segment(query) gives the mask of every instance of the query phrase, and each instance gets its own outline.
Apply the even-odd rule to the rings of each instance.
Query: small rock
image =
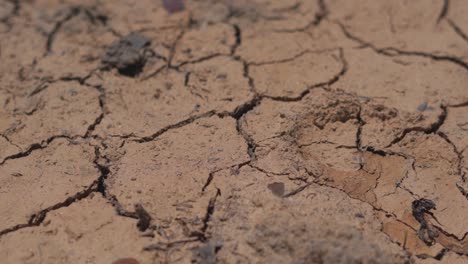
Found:
[[[145,49],[151,42],[148,38],[138,33],[131,33],[114,42],[107,49],[105,54],[102,59],[102,64],[110,68],[117,68],[121,74],[129,76],[134,76],[141,72],[144,66],[146,61],[144,53]]]
[[[184,0],[163,0],[163,4],[165,9],[170,13],[174,13],[177,12],[182,11],[185,9]]]
[[[268,185],[268,189],[271,190],[274,195],[281,197],[284,195],[285,187],[284,188],[284,183],[279,182],[275,182]]]
[[[151,221],[151,217],[147,211],[145,210],[141,204],[136,204],[135,207],[135,211],[138,217],[137,228],[142,232],[146,230],[147,230],[150,225]]]
[[[209,241],[209,242],[202,246],[193,249],[193,252],[192,263],[196,263],[213,264],[217,263],[216,254],[221,248],[223,245],[222,241]]]

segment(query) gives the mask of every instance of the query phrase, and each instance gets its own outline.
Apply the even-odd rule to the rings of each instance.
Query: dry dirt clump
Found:
[[[157,0],[80,1],[76,0],[6,0],[0,3],[0,226],[0,258],[5,263],[103,263],[126,264],[167,263],[468,263],[468,34],[467,5],[464,0],[416,1],[326,0],[237,0]]]

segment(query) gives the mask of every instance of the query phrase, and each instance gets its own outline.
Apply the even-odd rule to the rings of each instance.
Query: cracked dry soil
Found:
[[[165,8],[182,9],[179,1],[171,7],[169,1],[143,0],[100,1],[96,0],[4,0],[0,2],[0,246],[1,263],[423,263],[468,263],[468,3],[464,0],[399,0],[385,1],[363,0],[190,0],[180,12],[168,13]]]

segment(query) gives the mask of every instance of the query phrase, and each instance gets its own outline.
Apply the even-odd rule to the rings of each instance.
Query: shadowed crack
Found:
[[[441,23],[439,22],[446,17],[449,7],[449,4],[450,0],[444,0],[444,2],[440,13],[437,19],[437,23]]]
[[[329,80],[325,82],[312,85],[303,90],[300,95],[296,97],[274,96],[263,95],[263,97],[271,99],[276,101],[287,102],[294,102],[301,101],[306,95],[310,93],[311,90],[315,88],[319,88],[323,87],[325,90],[325,88],[330,86],[337,82],[344,75],[345,75],[348,70],[348,63],[345,58],[344,54],[344,50],[341,48],[339,48],[339,54],[338,58],[342,64],[341,69],[338,73]]]
[[[8,136],[1,134],[0,133],[0,137],[4,138],[8,143],[14,146],[19,149],[20,149],[22,148],[18,145],[10,141],[10,138],[9,140]],[[0,163],[1,165],[1,161]]]
[[[377,53],[386,56],[390,57],[401,56],[414,56],[423,57],[431,59],[435,61],[445,61],[453,63],[458,65],[468,70],[468,63],[467,63],[456,57],[445,55],[438,55],[424,52],[416,51],[409,51],[401,50],[392,47],[380,48],[377,47],[371,43],[363,40],[350,33],[343,24],[339,22],[334,22],[339,25],[342,31],[347,38],[355,42],[359,43],[362,47],[366,48],[370,48]]]
[[[346,195],[349,199],[358,201],[366,204],[372,207],[372,208],[375,212],[379,212],[383,213],[386,217],[390,217],[394,220],[404,225],[409,228],[415,232],[417,231],[412,226],[401,220],[393,213],[387,211],[381,208],[375,206],[367,202],[357,198],[350,196],[347,192],[342,189],[322,182],[316,181],[315,181],[311,183],[319,186],[326,187],[337,190],[342,193]],[[388,236],[393,243],[398,244],[397,242],[393,241],[391,237],[386,234],[383,230],[383,226],[382,224],[381,231],[381,232]]]
[[[209,173],[208,177],[203,187],[202,188],[202,193],[205,192],[205,191],[211,183],[215,176],[215,174],[219,172],[224,170],[229,169],[233,170],[234,169],[238,170],[243,167],[250,164],[252,160],[249,160],[244,162],[230,166],[226,168],[217,169]]]
[[[153,72],[141,78],[143,79],[140,80],[144,81],[156,76],[165,69],[168,69],[168,65],[163,65],[165,66],[162,66],[157,69]]]
[[[241,135],[243,137],[248,147],[248,151],[247,149],[248,154],[252,161],[256,159],[255,151],[257,147],[257,146],[253,139],[243,128],[242,123],[244,119],[245,118],[239,117],[241,118],[237,119],[236,125],[236,129],[240,136]]]
[[[42,223],[49,212],[65,207],[69,206],[73,203],[80,200],[87,198],[90,194],[96,191],[97,183],[96,181],[84,190],[79,192],[74,195],[67,198],[64,201],[44,209],[39,212],[32,215],[29,220],[27,224],[20,224],[10,228],[0,231],[0,237],[6,234],[17,231],[24,228],[29,227],[38,226]]]
[[[217,198],[221,195],[221,193],[220,189],[216,188],[216,192],[214,196],[210,198],[206,211],[205,215],[202,221],[204,223],[199,231],[192,231],[190,235],[190,237],[196,237],[198,241],[204,242],[208,240],[208,237],[206,233],[207,230],[212,216],[215,210],[215,206]]]
[[[446,253],[448,253],[450,250],[446,248],[444,248],[433,258],[439,261],[442,260]]]
[[[254,80],[252,76],[250,76],[249,67],[249,66],[248,62],[244,60],[239,56],[232,56],[233,59],[242,63],[243,65],[243,77],[247,78],[248,80],[249,87],[251,92],[255,94],[253,95],[258,95],[257,90],[256,92]]]
[[[188,64],[195,64],[199,63],[215,58],[223,56],[230,56],[230,54],[222,53],[214,53],[197,59],[185,61],[177,65],[170,65],[171,68],[179,68]]]
[[[87,138],[91,136],[95,129],[102,121],[105,116],[106,110],[106,94],[105,90],[102,86],[98,85],[99,86],[86,85],[95,89],[99,92],[99,96],[98,98],[99,102],[99,106],[101,110],[101,114],[97,117],[93,123],[89,125],[84,137],[85,138]]]
[[[96,127],[97,126],[99,125],[104,117],[104,115],[102,112],[95,120],[92,124],[90,124],[84,137],[87,138],[92,134]]]
[[[118,215],[135,219],[139,218],[137,213],[131,212],[126,211],[115,196],[108,193],[107,188],[106,181],[110,173],[109,165],[110,161],[106,156],[101,154],[101,149],[97,146],[95,146],[95,158],[93,162],[96,168],[100,171],[100,175],[97,181],[97,185],[96,192],[100,193],[115,209]]]
[[[231,55],[233,55],[235,54],[237,49],[242,43],[242,34],[241,29],[237,24],[233,24],[232,26],[234,30],[235,39],[235,43],[234,44],[231,48]]]
[[[380,51],[383,54],[391,57],[396,55],[413,56],[417,56],[422,57],[429,58],[435,61],[446,61],[454,63],[468,70],[468,63],[467,63],[456,57],[445,55],[437,55],[429,53],[417,51],[405,51],[394,48],[389,48],[380,49]]]
[[[54,41],[56,35],[59,31],[63,24],[70,20],[81,12],[82,7],[71,7],[67,15],[62,19],[56,22],[53,28],[50,33],[48,33],[46,44],[46,50],[43,56],[47,56],[52,50],[53,41]]]
[[[57,135],[49,138],[39,143],[35,143],[31,145],[24,151],[5,157],[1,163],[0,161],[0,165],[3,165],[6,161],[20,158],[29,156],[30,154],[36,150],[43,149],[47,147],[50,143],[56,139],[60,138],[64,138],[70,140],[68,141],[72,141],[83,137],[79,136],[75,136],[73,137],[66,135]]]
[[[203,225],[201,229],[202,237],[201,237],[203,242],[204,241],[207,239],[206,232],[208,228],[209,223],[213,214],[215,210],[215,206],[217,198],[221,195],[221,193],[220,189],[217,189],[216,193],[209,201],[209,203],[207,207],[205,216],[203,220]]]
[[[427,127],[415,127],[405,128],[401,134],[401,135],[397,137],[388,145],[384,148],[388,148],[399,142],[404,139],[407,134],[411,132],[424,132],[425,134],[429,134],[436,133],[441,126],[442,126],[445,121],[447,117],[447,107],[443,105],[441,105],[442,113],[439,115],[438,120]]]
[[[325,0],[317,0],[320,9],[318,13],[315,14],[315,20],[313,21],[313,25],[315,26],[319,26],[322,21],[326,19],[329,14],[329,11],[327,6],[325,2]]]
[[[328,18],[329,12],[327,5],[325,4],[325,0],[317,0],[317,4],[319,8],[318,12],[316,13],[315,14],[313,20],[312,20],[304,26],[297,28],[291,29],[273,30],[276,32],[284,33],[303,32],[313,26],[318,27],[321,23],[324,20]]]
[[[258,66],[273,64],[276,64],[294,61],[295,60],[307,54],[320,54],[332,51],[341,50],[339,49],[333,48],[335,49],[329,49],[313,50],[309,50],[307,49],[300,52],[288,58],[286,58],[278,60],[265,61],[259,62],[251,62],[247,65]]]
[[[453,150],[457,156],[458,160],[457,170],[457,174],[460,175],[462,181],[465,181],[465,177],[463,169],[463,155],[461,151],[460,152],[456,146],[445,133],[439,131],[436,134],[448,143],[453,149]]]
[[[325,186],[334,189],[336,189],[346,194],[351,199],[360,201],[369,205],[376,211],[382,212],[386,215],[391,217],[395,220],[401,223],[410,228],[416,232],[416,230],[412,226],[401,220],[397,218],[395,214],[389,212],[366,201],[359,198],[355,198],[350,195],[344,190],[339,187],[334,186],[330,185],[326,182],[321,182],[320,179],[317,179],[312,182],[312,184],[318,184],[316,185]],[[376,154],[384,157],[390,155],[395,155],[400,156],[404,158],[410,162],[412,170],[415,172],[414,163],[415,159],[403,153],[397,152],[387,151],[381,150],[377,150],[370,147],[366,147],[365,151],[369,151]],[[443,233],[446,236],[452,238],[462,244],[467,234],[462,238],[457,237],[457,236],[446,231],[440,226],[432,225],[433,228],[437,230],[437,232]],[[406,172],[406,176],[401,179],[396,183],[396,187],[401,189],[407,192],[416,200],[422,199],[417,195],[410,190],[401,185],[404,179],[409,175]],[[466,192],[461,186],[457,184],[458,190],[459,188],[461,192],[466,198]],[[432,213],[428,213],[437,221],[440,224]],[[442,244],[441,245],[449,250],[451,249]],[[457,249],[455,252],[460,253]],[[301,192],[302,190],[300,187],[299,189]]]
[[[99,170],[100,174],[98,178],[88,187],[85,190],[81,191],[59,203],[42,210],[39,212],[32,215],[27,223],[17,225],[13,227],[0,231],[0,236],[28,227],[39,226],[44,220],[47,214],[52,211],[69,206],[75,202],[87,198],[92,193],[99,193],[112,204],[119,216],[127,217],[135,219],[138,219],[137,226],[140,231],[144,231],[149,227],[148,214],[143,212],[137,204],[135,208],[135,212],[129,212],[125,211],[118,201],[115,196],[109,195],[107,191],[106,180],[110,172],[109,167],[100,163],[102,159],[107,163],[111,162],[107,158],[101,154],[98,146],[94,146],[95,150],[95,158],[93,161],[95,167]]]
[[[468,101],[467,101],[465,102],[464,102],[456,104],[452,104],[448,105],[448,107],[455,108],[459,107],[463,107],[468,106]]]
[[[286,198],[287,198],[295,195],[301,192],[307,188],[314,183],[311,182],[309,183],[308,183],[290,192],[285,194],[281,197]]]
[[[232,113],[229,115],[231,116],[235,119],[238,120],[261,103],[262,98],[258,96],[254,96],[253,98],[245,103],[240,105],[236,107]]]
[[[40,84],[35,87],[33,91],[32,91],[26,96],[31,97],[42,92],[48,88],[50,83],[51,84],[59,82],[77,82],[81,85],[84,85],[89,87],[96,88],[95,86],[89,85],[86,82],[94,73],[103,68],[99,67],[92,70],[86,75],[81,77],[79,76],[64,77],[60,77],[57,79],[50,79],[52,78],[44,79],[40,79]]]
[[[31,145],[25,150],[21,152],[5,157],[0,163],[2,166],[7,160],[16,159],[28,156],[34,151],[39,149],[43,149],[47,147],[51,142],[58,138],[63,138],[67,139],[71,141],[78,139],[84,139],[89,138],[96,127],[102,120],[104,116],[104,101],[105,95],[103,89],[99,87],[95,87],[100,93],[99,100],[99,104],[101,108],[102,112],[95,120],[95,121],[88,126],[87,130],[83,136],[79,135],[69,136],[71,135],[56,135],[48,138],[44,140],[39,143],[35,143]],[[31,115],[36,110],[36,108],[30,112],[24,114]],[[7,137],[2,135],[9,142],[14,145],[18,147],[17,145],[12,143]]]
[[[182,127],[192,123],[197,120],[203,118],[205,118],[213,116],[216,114],[215,111],[210,111],[205,113],[188,118],[175,124],[170,125],[163,128],[158,131],[150,136],[144,137],[138,139],[132,140],[139,143],[141,143],[148,142],[153,140],[158,137],[170,130]]]
[[[468,42],[468,35],[465,33],[463,31],[453,20],[449,19],[447,19],[447,21],[457,35],[458,35],[467,42]]]
[[[169,68],[172,64],[173,56],[174,58],[175,54],[176,48],[179,43],[185,34],[187,29],[185,27],[176,38],[176,39],[173,44],[170,48],[169,58],[167,60],[167,67]]]
[[[468,190],[465,190],[460,184],[456,184],[457,187],[463,196],[468,200]]]

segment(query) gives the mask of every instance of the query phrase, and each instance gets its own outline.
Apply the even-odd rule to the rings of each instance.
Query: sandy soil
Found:
[[[2,0],[0,4],[0,258],[3,263],[420,263],[468,263],[468,45],[468,5],[466,0],[413,0],[409,1],[341,0],[306,1],[302,0],[187,0],[184,11],[169,13],[159,0],[100,1],[96,0]]]

